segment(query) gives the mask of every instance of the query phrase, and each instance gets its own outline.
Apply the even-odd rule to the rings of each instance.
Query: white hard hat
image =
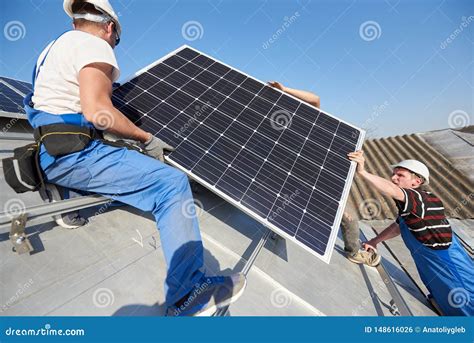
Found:
[[[425,164],[417,160],[414,160],[410,159],[408,160],[404,160],[395,165],[391,165],[392,169],[397,168],[397,167],[406,169],[424,178],[424,183],[425,185],[429,184],[429,170]]]
[[[115,24],[117,32],[120,37],[121,33],[121,26],[118,17],[108,0],[79,0],[84,3],[89,3],[93,5],[96,9],[104,14],[110,18]],[[74,19],[75,15],[72,10],[72,6],[74,2],[78,0],[64,0],[63,7],[68,16]],[[86,16],[85,19],[89,19]]]

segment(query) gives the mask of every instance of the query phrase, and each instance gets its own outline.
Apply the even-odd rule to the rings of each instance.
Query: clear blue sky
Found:
[[[181,45],[188,44],[264,81],[277,80],[288,86],[312,91],[321,96],[323,109],[356,125],[367,128],[372,136],[383,136],[439,129],[468,123],[473,124],[474,50],[474,1],[411,0],[321,1],[250,1],[190,0],[186,1],[110,0],[120,16],[123,31],[121,44],[115,50],[121,70],[121,80]],[[62,32],[70,28],[70,21],[62,8],[62,1],[55,0],[0,1],[1,28],[0,75],[29,80],[35,60],[44,46]],[[183,34],[183,26],[190,21],[198,22],[197,29],[198,36],[193,36],[192,25],[189,35]]]

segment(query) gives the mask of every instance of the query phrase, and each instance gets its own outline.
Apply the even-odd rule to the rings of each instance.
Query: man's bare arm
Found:
[[[367,242],[363,244],[366,249],[370,248],[366,246],[365,245],[376,247],[377,244],[400,235],[400,229],[399,225],[395,222],[394,222],[379,234],[375,237]]]
[[[284,86],[281,83],[274,81],[270,82],[268,84],[283,91],[298,98],[299,99],[312,105],[318,108],[320,108],[320,97],[317,95],[310,92],[296,89],[289,88]]]
[[[363,151],[356,151],[348,154],[349,159],[352,161],[357,162],[357,173],[361,176],[366,180],[380,192],[385,195],[397,200],[405,201],[405,196],[402,190],[397,186],[390,181],[376,175],[370,173],[365,170],[365,159],[363,155]]]
[[[150,138],[151,134],[146,132],[135,125],[124,115],[114,107],[111,100],[112,86],[112,66],[105,63],[93,63],[82,68],[79,74],[80,98],[83,114],[87,120],[91,122],[98,128],[105,130],[121,137],[136,140],[144,143]]]

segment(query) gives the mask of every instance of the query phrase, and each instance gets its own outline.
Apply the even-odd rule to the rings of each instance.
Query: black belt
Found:
[[[58,156],[65,155],[83,150],[92,140],[99,140],[105,144],[119,148],[124,147],[128,149],[143,152],[141,148],[137,145],[120,140],[114,142],[105,140],[101,131],[98,130],[93,127],[64,124],[51,124],[38,127],[34,131],[34,137],[37,143],[44,145],[49,155],[54,156]]]
[[[93,139],[102,139],[103,137],[102,132],[92,127],[64,124],[50,124],[48,125],[40,126],[34,130],[34,136],[36,143],[44,145],[48,153],[52,156],[58,156],[72,153],[83,150]]]

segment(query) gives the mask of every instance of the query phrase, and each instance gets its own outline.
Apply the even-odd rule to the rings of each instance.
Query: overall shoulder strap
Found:
[[[35,82],[40,72],[40,70],[46,59],[52,47],[62,35],[70,31],[65,31],[49,44],[49,46],[42,60],[38,67],[37,62],[35,65],[32,76],[32,87],[34,91],[35,83]]]

